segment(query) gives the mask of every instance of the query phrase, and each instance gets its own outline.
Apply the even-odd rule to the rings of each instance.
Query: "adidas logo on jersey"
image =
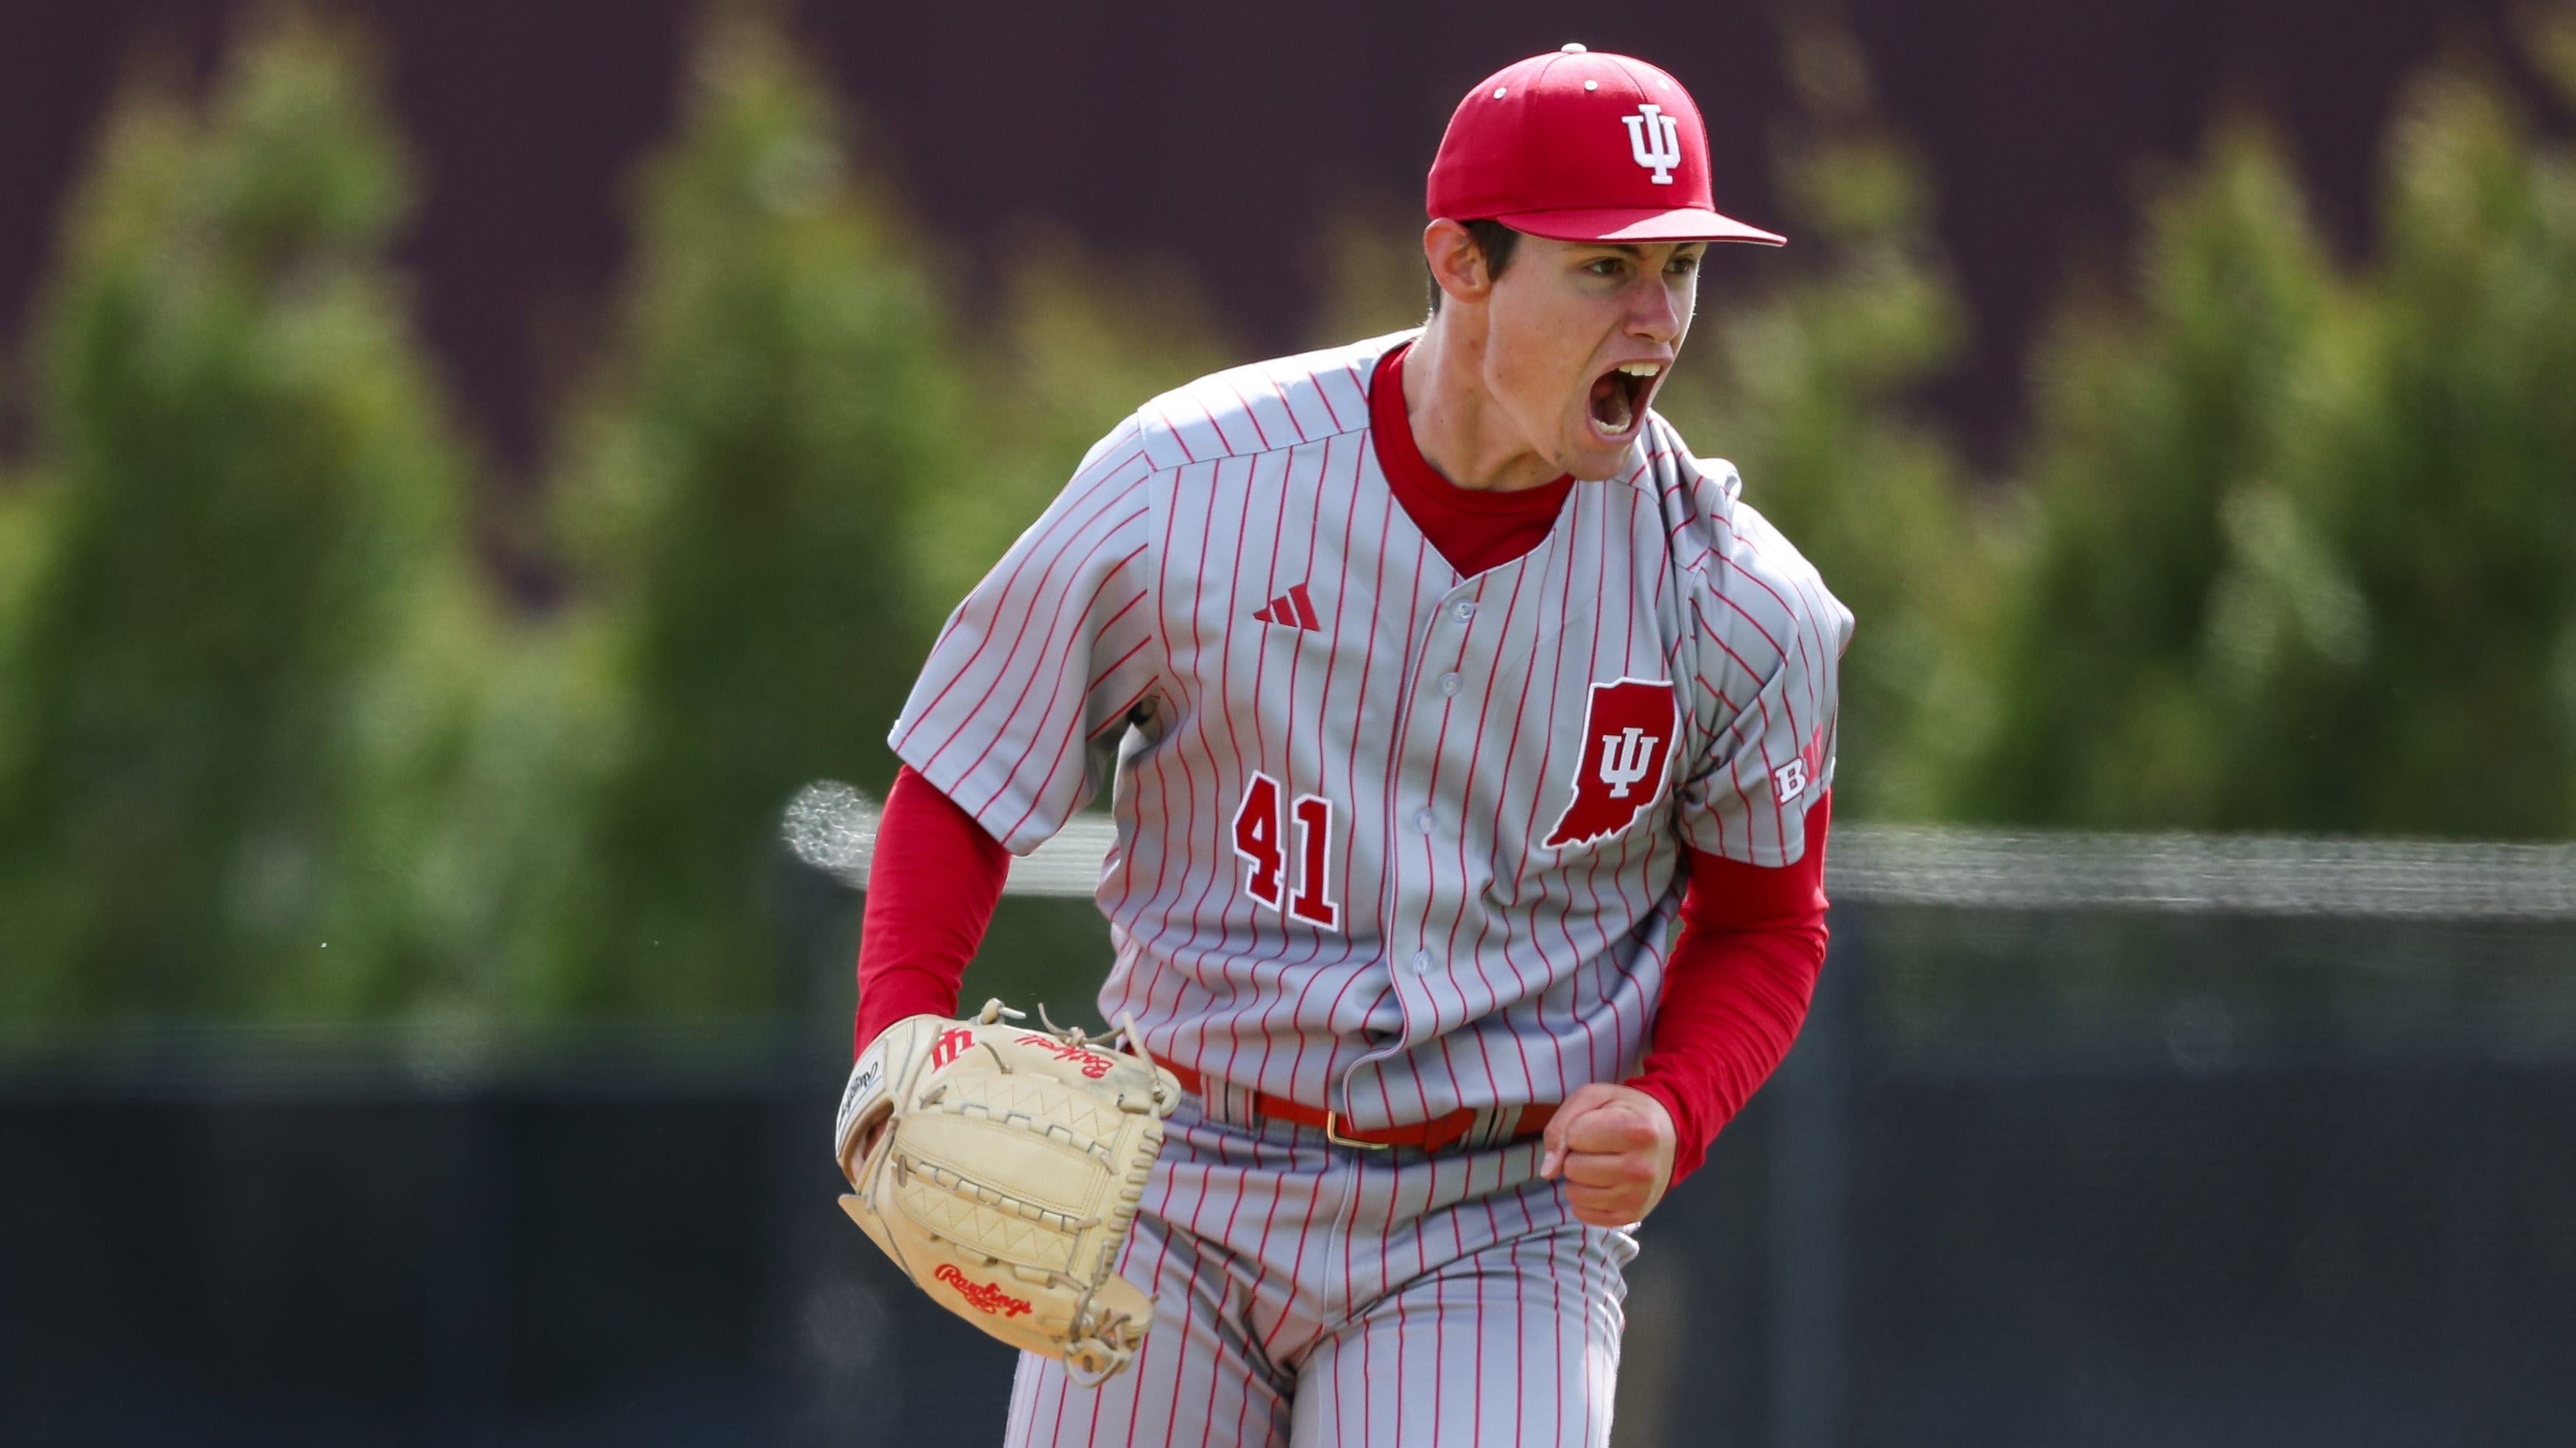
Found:
[[[1320,620],[1305,583],[1300,582],[1252,615],[1254,621],[1291,627],[1304,631],[1322,631]]]

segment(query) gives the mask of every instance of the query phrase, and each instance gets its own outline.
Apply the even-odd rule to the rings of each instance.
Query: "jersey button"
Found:
[[[1431,968],[1432,960],[1429,951],[1417,951],[1412,957],[1410,963],[1411,972],[1417,976],[1427,974]]]
[[[1444,696],[1454,696],[1461,686],[1461,677],[1458,673],[1452,672],[1441,675],[1438,681],[1439,692]]]
[[[1471,621],[1477,612],[1477,605],[1472,601],[1460,601],[1453,606],[1453,616],[1461,623]]]
[[[1430,809],[1425,808],[1416,812],[1413,818],[1413,822],[1417,831],[1426,834],[1431,832],[1434,824],[1434,815]]]

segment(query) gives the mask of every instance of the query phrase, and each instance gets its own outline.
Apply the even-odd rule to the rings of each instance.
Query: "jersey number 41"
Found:
[[[1333,812],[1330,800],[1316,795],[1297,795],[1284,820],[1280,809],[1285,790],[1278,781],[1257,770],[1251,777],[1233,823],[1234,852],[1247,864],[1245,890],[1255,901],[1326,930],[1338,931],[1339,907],[1330,897],[1328,863],[1332,854]],[[1283,842],[1291,818],[1298,834],[1298,868],[1294,894],[1286,893]]]

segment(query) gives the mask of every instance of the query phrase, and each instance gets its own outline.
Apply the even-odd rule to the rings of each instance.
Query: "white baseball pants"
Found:
[[[1015,1380],[1007,1443],[1112,1448],[1293,1444],[1295,1448],[1502,1444],[1605,1448],[1609,1434],[1625,1292],[1622,1270],[1638,1251],[1631,1235],[1577,1222],[1555,1183],[1536,1176],[1542,1150],[1536,1137],[1483,1149],[1369,1151],[1330,1146],[1321,1130],[1273,1120],[1219,1121],[1194,1097],[1169,1120],[1169,1137],[1122,1257],[1122,1274],[1155,1297],[1157,1319],[1135,1363],[1096,1391],[1072,1386],[1056,1361],[1024,1354]]]

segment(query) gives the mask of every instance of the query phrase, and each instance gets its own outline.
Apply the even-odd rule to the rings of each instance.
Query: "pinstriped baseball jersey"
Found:
[[[1539,1100],[1633,1072],[1646,1040],[1691,848],[1772,867],[1801,856],[1804,805],[1831,784],[1838,663],[1852,620],[1805,560],[1741,498],[1733,468],[1693,458],[1663,419],[1650,416],[1623,477],[1575,485],[1547,538],[1526,555],[1462,579],[1415,529],[1382,475],[1368,430],[1371,366],[1409,333],[1219,373],[1151,401],[1093,448],[1068,487],[951,617],[891,738],[897,753],[1016,853],[1032,849],[1108,783],[1118,836],[1097,892],[1118,952],[1099,1004],[1105,1016],[1132,1011],[1151,1050],[1216,1079],[1337,1110],[1362,1129]]]

